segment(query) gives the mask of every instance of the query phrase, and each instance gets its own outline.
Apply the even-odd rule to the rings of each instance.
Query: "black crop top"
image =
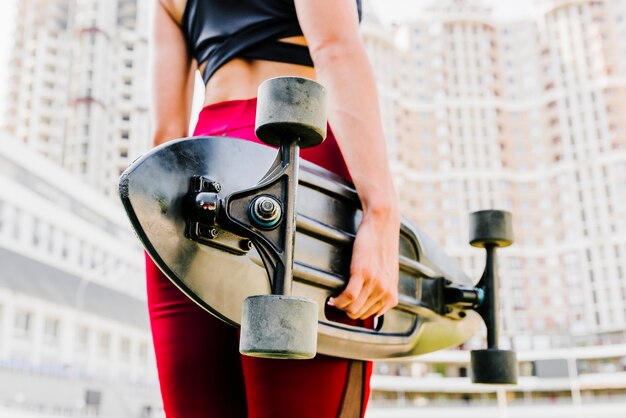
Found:
[[[181,23],[191,53],[199,65],[206,61],[207,65],[202,75],[205,83],[222,66],[235,57],[293,63],[312,67],[313,63],[307,47],[278,41],[283,38],[303,35],[299,25],[293,0],[187,0]],[[361,0],[356,0],[360,20],[361,18]]]

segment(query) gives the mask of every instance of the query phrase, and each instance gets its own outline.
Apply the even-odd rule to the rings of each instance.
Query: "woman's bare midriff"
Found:
[[[256,97],[259,84],[268,79],[280,76],[297,76],[315,79],[315,70],[310,67],[292,64],[268,61],[235,58],[217,70],[206,85],[204,106],[211,104],[231,100],[245,99]],[[306,45],[304,37],[292,37],[281,41]],[[202,64],[200,72],[205,68]]]
[[[224,65],[216,71],[206,85],[204,106],[211,104],[225,101],[251,98],[257,95],[258,86],[267,79],[280,76],[297,76],[315,79],[315,70],[310,67],[292,64],[269,61],[235,58]],[[174,20],[180,25],[187,0],[159,0]],[[295,36],[278,40],[279,41],[307,46],[304,36]],[[201,74],[206,64],[202,63],[199,68]]]

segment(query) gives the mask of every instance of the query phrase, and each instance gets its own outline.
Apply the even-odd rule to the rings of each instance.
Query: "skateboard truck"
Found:
[[[291,295],[296,227],[296,209],[299,163],[299,149],[319,145],[326,137],[326,93],[322,86],[311,80],[294,77],[280,77],[265,81],[259,88],[255,129],[257,137],[268,145],[280,147],[275,161],[255,187],[235,192],[223,198],[219,196],[221,189],[219,183],[201,176],[193,176],[186,204],[188,217],[187,236],[198,241],[234,253],[244,253],[250,249],[245,240],[253,243],[262,260],[270,279],[272,294],[252,296],[244,300],[241,324],[240,352],[247,355],[272,358],[313,358],[317,350],[317,328],[318,304],[310,299]],[[231,239],[217,239],[221,231],[223,235],[231,234]],[[238,238],[232,238],[233,232]]]
[[[486,263],[484,272],[474,292],[468,294],[475,298],[474,310],[480,314],[487,327],[487,349],[481,350],[475,350],[471,352],[472,383],[497,384],[517,384],[517,365],[515,351],[498,349],[499,320],[498,322],[499,303],[496,249],[509,246],[513,243],[513,237],[511,213],[505,211],[491,210],[484,210],[470,214],[469,231],[470,245],[486,249]]]

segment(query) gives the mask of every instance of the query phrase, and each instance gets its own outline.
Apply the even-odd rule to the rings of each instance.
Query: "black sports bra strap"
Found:
[[[269,41],[256,45],[248,50],[243,51],[240,56],[244,58],[276,61],[296,64],[313,67],[313,62],[307,46],[279,41]]]
[[[274,40],[270,40],[259,44],[256,44],[252,47],[243,51],[237,55],[237,57],[249,59],[264,60],[302,65],[304,66],[313,67],[314,65],[307,46]],[[204,78],[208,74],[202,74]],[[205,83],[208,81],[205,79]]]

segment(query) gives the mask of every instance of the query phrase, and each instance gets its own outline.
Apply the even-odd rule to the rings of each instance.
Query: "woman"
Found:
[[[269,78],[288,75],[315,79],[327,88],[329,100],[329,122],[332,130],[323,145],[300,152],[302,157],[353,181],[363,206],[363,219],[356,236],[351,264],[351,277],[345,290],[329,302],[356,321],[382,314],[397,304],[399,217],[395,193],[388,165],[372,70],[358,32],[360,0],[156,0],[153,65],[155,146],[169,140],[187,136],[195,71],[201,71],[206,85],[205,104],[195,130],[194,135],[220,135],[255,141],[254,126],[255,97],[259,84]],[[187,299],[147,258],[149,307],[160,381],[166,414],[169,418],[222,417],[318,417],[360,417],[364,412],[368,396],[371,364],[319,355],[313,360],[275,360],[252,358],[238,355],[238,331],[213,317]]]

